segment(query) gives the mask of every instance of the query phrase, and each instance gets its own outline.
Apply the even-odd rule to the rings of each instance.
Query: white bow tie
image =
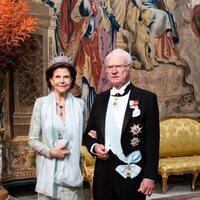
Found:
[[[113,96],[117,94],[123,95],[125,91],[124,88],[122,88],[118,90],[117,89],[113,87],[111,90],[111,94],[110,92],[111,96]]]

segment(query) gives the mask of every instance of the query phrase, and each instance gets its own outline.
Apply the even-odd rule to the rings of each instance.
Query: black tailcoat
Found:
[[[157,176],[159,155],[159,113],[157,99],[156,95],[154,93],[138,88],[131,84],[131,89],[125,113],[121,135],[121,143],[123,151],[125,156],[136,150],[140,150],[142,154],[142,160],[138,164],[142,169],[138,180],[140,181],[144,178],[155,180]],[[89,151],[94,143],[105,144],[105,124],[107,108],[110,95],[110,89],[97,95],[93,104],[88,121],[87,127],[83,138],[83,142],[87,147]],[[103,161],[97,158],[95,166],[94,182],[94,189],[95,190],[96,186],[95,185],[104,185],[108,174],[103,170],[107,169],[102,166],[108,161]],[[139,144],[135,146],[131,144],[131,140],[133,139],[133,135],[130,131],[134,125],[139,125],[141,132],[138,136]],[[136,117],[132,117],[132,115],[134,108],[131,108],[129,104],[132,100],[136,100],[139,104],[138,106],[142,114]],[[97,133],[97,138],[96,140],[87,135],[90,130],[95,130]],[[94,192],[94,198],[97,199],[104,200],[96,197],[98,195]],[[123,198],[122,200],[127,199]],[[139,187],[139,183],[137,187]]]

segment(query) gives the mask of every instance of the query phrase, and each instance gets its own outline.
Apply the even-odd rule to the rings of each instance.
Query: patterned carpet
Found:
[[[200,200],[200,192],[194,192],[196,193],[181,195],[177,195],[168,197],[152,198],[147,198],[150,200]],[[13,198],[15,197],[11,197],[7,200],[35,200],[37,199],[37,195],[28,195],[26,196],[17,197]],[[84,200],[90,200],[90,196],[89,191],[88,189],[84,189]]]
[[[10,195],[8,199],[5,200],[37,200],[37,196],[36,192],[34,192],[35,185],[27,185],[25,186],[18,186],[7,188],[8,192],[9,190],[9,195]],[[83,199],[86,200],[90,200],[90,189],[89,191],[87,184],[83,191]]]
[[[200,200],[200,192],[197,193],[184,195],[177,195],[169,197],[154,198],[150,200]],[[36,200],[37,198],[37,196],[35,195],[31,196],[27,196],[15,198],[11,197],[10,196],[9,200]],[[84,200],[89,200],[90,198],[89,199],[89,194],[84,196]]]
[[[162,187],[159,181],[156,185],[156,186],[154,194],[149,197],[147,197],[147,200],[200,200],[200,180],[198,179],[196,187],[195,192],[191,192],[191,176],[178,176],[177,178],[175,177],[174,179],[172,176],[169,180],[167,192],[164,195],[162,192]],[[35,185],[33,184],[26,184],[17,186],[13,187],[9,187],[5,189],[8,189],[9,193],[13,198],[8,199],[11,200],[37,200],[37,196],[35,192],[34,193]],[[83,190],[84,196],[84,200],[90,200],[90,195],[89,186],[86,182],[86,184],[84,184],[84,192]]]

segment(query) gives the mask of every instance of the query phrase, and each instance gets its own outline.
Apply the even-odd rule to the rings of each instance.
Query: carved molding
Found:
[[[2,140],[4,133],[5,129],[0,129],[0,199],[3,200],[7,199],[8,197],[8,191],[5,189],[4,188],[2,184]]]

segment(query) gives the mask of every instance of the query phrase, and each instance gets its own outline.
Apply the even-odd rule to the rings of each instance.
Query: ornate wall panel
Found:
[[[29,179],[31,178],[35,178],[35,154],[27,143],[30,120],[35,99],[39,97],[47,94],[48,90],[45,78],[45,71],[48,65],[49,57],[52,57],[54,49],[52,48],[55,46],[53,38],[54,38],[54,31],[56,22],[51,9],[50,9],[42,3],[36,2],[31,2],[31,12],[35,16],[39,18],[38,29],[31,37],[22,44],[20,51],[22,54],[20,65],[14,74],[10,74],[7,79],[6,98],[4,107],[5,115],[5,136],[2,142],[3,143],[2,152],[2,179],[3,183],[8,181]]]
[[[20,66],[15,74],[15,82],[14,89],[15,105],[13,117],[13,123],[14,137],[22,135],[27,135],[32,108],[32,107],[37,97],[42,96],[43,92],[43,49],[41,45],[43,42],[43,36],[39,34],[34,34],[22,45],[21,52],[22,57]]]
[[[32,106],[35,100],[35,98],[41,96],[43,93],[42,89],[43,87],[43,58],[42,54],[43,54],[41,43],[42,45],[43,41],[42,35],[37,34],[39,35],[34,34],[25,44],[23,44],[23,52],[24,57],[22,57],[22,63],[18,70],[17,77],[18,81],[17,86],[17,91],[20,95],[16,97],[18,97],[19,107],[25,107]]]

